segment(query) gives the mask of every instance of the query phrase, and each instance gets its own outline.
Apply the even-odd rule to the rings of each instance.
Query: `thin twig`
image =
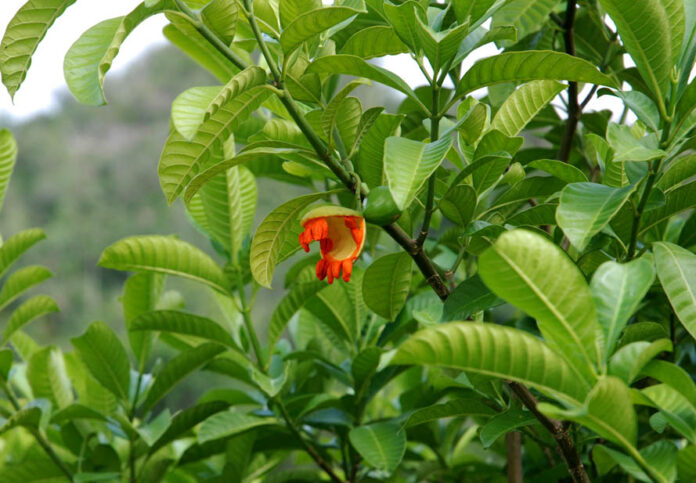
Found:
[[[557,159],[568,162],[577,127],[582,111],[578,102],[578,87],[577,82],[570,81],[568,87],[568,116],[564,133],[562,137]],[[563,34],[565,49],[566,53],[575,57],[574,27],[576,7],[576,0],[567,0],[567,5],[564,23],[563,24]]]
[[[523,475],[521,449],[521,433],[517,431],[511,431],[506,434],[507,466],[508,483],[523,483]]]

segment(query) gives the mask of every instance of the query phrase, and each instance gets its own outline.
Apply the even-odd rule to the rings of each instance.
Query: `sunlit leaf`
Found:
[[[691,336],[696,339],[696,255],[688,250],[668,242],[653,243],[653,252],[657,269],[657,274],[664,290],[677,316]]]
[[[401,461],[405,452],[406,446],[406,437],[405,430],[401,429],[397,423],[383,422],[356,427],[352,429],[349,434],[350,442],[357,451],[366,461],[371,466],[384,471],[390,472],[394,471]]]
[[[15,138],[10,131],[6,129],[2,129],[0,132],[0,210],[2,209],[3,203],[9,183],[10,177],[13,171],[17,155],[17,146]],[[0,71],[5,64],[0,60]],[[2,51],[0,46],[0,59],[2,58]]]
[[[326,30],[362,12],[365,12],[364,7],[356,9],[336,6],[338,7],[330,7],[320,8],[301,14],[290,23],[283,31],[280,38],[280,44],[285,54],[289,54],[304,42]]]
[[[20,305],[11,315],[3,334],[3,341],[8,341],[16,331],[38,318],[47,314],[59,311],[59,307],[53,299],[44,295],[38,295],[29,299]]]
[[[412,268],[412,258],[406,253],[394,253],[382,257],[374,261],[366,270],[363,278],[362,289],[363,298],[368,307],[380,316],[387,320],[394,320],[405,304],[410,288]]]
[[[565,85],[555,81],[545,80],[539,80],[526,83],[512,93],[499,108],[491,123],[491,129],[496,129],[509,136],[517,136],[527,124],[558,94],[564,89]]]
[[[53,275],[48,269],[40,266],[28,266],[20,269],[11,274],[5,281],[0,292],[0,311],[4,308],[11,302],[18,297],[25,291],[49,278]]]

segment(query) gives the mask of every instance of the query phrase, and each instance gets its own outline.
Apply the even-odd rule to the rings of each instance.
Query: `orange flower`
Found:
[[[358,257],[364,244],[366,231],[365,221],[359,212],[338,206],[329,205],[316,208],[308,212],[300,221],[305,230],[299,235],[299,242],[305,251],[309,253],[309,244],[315,240],[320,242],[321,258],[316,266],[316,275],[321,280],[327,277],[329,285],[339,277],[342,269],[344,281],[348,282],[351,276],[353,263]]]

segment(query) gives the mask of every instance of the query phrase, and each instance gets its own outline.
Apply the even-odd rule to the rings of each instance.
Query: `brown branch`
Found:
[[[574,483],[589,483],[590,481],[583,464],[578,454],[574,444],[567,430],[560,421],[553,419],[547,417],[537,409],[537,400],[527,387],[517,382],[508,382],[508,385],[515,394],[544,427],[554,438],[560,450],[562,456],[568,468],[569,473]]]
[[[523,483],[523,475],[521,449],[521,433],[517,431],[511,431],[506,434],[507,466],[508,483]]]
[[[582,113],[582,109],[578,101],[578,87],[577,82],[570,81],[568,87],[568,117],[558,153],[558,159],[565,162],[568,162],[578,123]],[[563,35],[565,47],[565,52],[570,55],[575,56],[574,26],[576,9],[576,0],[567,0],[567,5],[565,19],[563,26],[564,31]]]

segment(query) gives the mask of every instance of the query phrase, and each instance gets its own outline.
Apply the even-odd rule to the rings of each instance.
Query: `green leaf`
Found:
[[[165,431],[151,446],[149,452],[152,454],[169,443],[183,437],[192,429],[199,424],[213,415],[226,409],[230,405],[223,401],[209,401],[211,402],[200,403],[185,409],[175,414],[172,418],[168,427]]]
[[[181,311],[171,310],[157,310],[142,314],[132,320],[130,324],[129,330],[136,331],[157,331],[188,335],[197,337],[211,341],[215,341],[236,349],[237,345],[232,337],[216,322],[210,319]]]
[[[322,115],[321,124],[324,135],[328,138],[330,146],[333,145],[334,128],[335,130],[339,121],[338,117],[341,112],[340,110],[349,94],[356,88],[362,85],[369,84],[369,81],[365,81],[364,79],[356,79],[345,85],[328,103]]]
[[[86,31],[70,48],[66,54],[64,62],[65,79],[69,88],[77,100],[85,104],[96,105],[102,105],[106,103],[103,87],[105,75],[118,53],[123,42],[132,31],[145,19],[170,7],[169,1],[165,0],[158,5],[150,7],[142,3],[126,16],[103,21]]]
[[[239,14],[239,8],[235,0],[213,0],[206,5],[201,11],[201,18],[206,25],[227,45],[231,44],[235,36]]]
[[[420,15],[416,15],[415,30],[418,40],[419,47],[423,50],[433,69],[437,72],[444,67],[445,69],[451,65],[450,63],[455,57],[462,42],[469,32],[469,28],[468,19],[456,26],[444,31],[435,32],[429,25],[424,23]]]
[[[652,260],[647,257],[642,257],[629,263],[621,264],[611,261],[603,263],[594,273],[591,281],[590,288],[597,312],[597,318],[604,334],[604,342],[602,360],[606,361],[613,352],[616,342],[631,316],[637,309],[655,279],[655,271]]]
[[[181,134],[174,132],[167,138],[159,163],[158,172],[162,189],[166,196],[169,204],[173,203],[193,177],[200,172],[202,166],[216,153],[222,154],[222,146],[235,129],[251,115],[271,94],[268,86],[258,85],[240,93],[221,106],[209,119],[202,124],[193,139],[189,142]]]
[[[59,410],[53,412],[51,418],[51,423],[59,424],[59,425],[76,420],[82,419],[86,419],[102,421],[106,421],[108,419],[103,414],[89,407],[77,403],[73,403]]]
[[[357,170],[363,180],[371,187],[376,187],[384,184],[385,180],[383,167],[384,149],[385,140],[390,136],[396,135],[404,116],[382,113],[365,135],[359,149],[356,161]]]
[[[667,2],[659,0],[647,0],[639,3],[635,3],[628,0],[599,0],[600,4],[613,20],[624,46],[635,63],[643,79],[657,98],[661,111],[665,112],[664,98],[670,85],[670,74],[673,56],[671,43],[670,24],[666,7]]]
[[[626,161],[633,162],[648,161],[665,155],[665,152],[659,149],[659,143],[655,132],[639,139],[634,136],[629,126],[614,123],[610,123],[608,127],[606,135],[608,143],[614,151],[613,162],[619,162]]]
[[[161,274],[149,272],[140,272],[130,276],[125,283],[121,300],[130,346],[139,363],[139,367],[143,368],[148,358],[154,342],[154,334],[150,333],[131,331],[131,323],[137,316],[155,309],[160,299],[164,286],[165,277]]]
[[[394,320],[405,304],[410,288],[412,269],[412,260],[409,254],[403,252],[386,255],[374,261],[366,270],[363,278],[362,289],[363,298],[368,307],[378,315],[387,320]]]
[[[211,179],[199,190],[210,232],[215,239],[232,254],[233,261],[237,258],[242,248],[244,241],[249,234],[256,210],[257,198],[257,186],[253,174],[243,166],[235,166]]]
[[[0,129],[0,211],[2,208],[5,196],[9,183],[10,178],[13,171],[17,155],[17,145],[14,137],[10,131],[6,129]],[[2,60],[2,50],[0,47],[0,72],[4,65]]]
[[[509,136],[517,136],[527,124],[554,98],[565,88],[564,84],[551,80],[538,80],[526,83],[512,93],[500,107],[491,123],[491,129],[496,129]]]
[[[31,63],[31,57],[53,22],[76,0],[30,0],[25,3],[8,23],[0,45],[0,74],[2,74],[2,80],[12,99],[24,80]]]
[[[171,112],[171,119],[175,129],[180,134],[187,140],[191,140],[195,135],[203,121],[204,116],[208,107],[215,98],[221,91],[221,87],[217,86],[200,86],[190,88],[178,95],[172,103]]]
[[[382,349],[378,347],[367,347],[360,352],[353,360],[351,364],[351,374],[353,378],[353,385],[356,396],[356,401],[360,401],[365,391],[370,385],[371,380],[377,371],[379,366],[382,354]]]
[[[5,241],[0,248],[0,276],[4,274],[7,270],[21,255],[38,242],[46,238],[45,232],[38,228],[32,228],[17,233]]]
[[[505,172],[510,163],[511,158],[506,155],[501,156],[497,155],[487,155],[477,159],[474,163],[467,166],[467,168],[471,168],[472,180],[474,186],[479,196],[483,195],[488,189],[497,184],[501,177]],[[490,131],[493,133],[499,132],[497,131]]]
[[[400,77],[385,69],[368,63],[362,58],[352,55],[339,54],[329,56],[321,57],[313,61],[307,69],[305,73],[328,74],[341,74],[367,78],[397,90],[405,94],[412,99],[420,103],[420,101],[415,93]]]
[[[618,349],[609,362],[609,374],[620,378],[628,385],[632,384],[641,371],[643,367],[659,354],[666,351],[672,351],[672,343],[667,339],[659,339],[652,342],[640,341],[627,344]]]
[[[288,236],[299,222],[299,215],[309,204],[330,194],[323,192],[304,195],[289,201],[273,210],[260,224],[254,236],[251,247],[250,262],[252,274],[257,282],[264,287],[270,288],[274,269],[280,258],[280,251]]]
[[[106,248],[102,254],[98,264],[102,267],[125,271],[146,271],[181,276],[207,285],[223,293],[227,293],[227,282],[224,274],[218,265],[206,254],[197,248],[187,243],[172,237],[151,235],[152,236],[134,236],[123,239]]]
[[[696,407],[677,389],[665,384],[658,384],[644,389],[641,391],[661,412],[665,417],[671,426],[689,440],[692,444],[696,444]]]
[[[285,28],[295,19],[301,15],[311,11],[322,7],[322,3],[321,0],[280,0],[278,9],[281,25]]]
[[[398,424],[391,422],[382,422],[356,427],[350,430],[349,437],[351,444],[369,465],[383,471],[390,472],[394,471],[401,461],[404,455],[406,447],[406,437],[405,430],[402,430]]]
[[[386,139],[384,151],[384,170],[389,188],[396,205],[402,210],[409,206],[424,183],[435,171],[443,161],[452,144],[452,139],[449,135],[439,140],[431,143],[425,143],[401,137],[390,137]]]
[[[546,79],[551,80],[565,80],[617,87],[612,79],[598,71],[594,65],[584,60],[557,51],[539,51],[507,52],[479,60],[468,70],[458,85],[455,93],[458,98],[482,87],[505,82],[517,82]]]
[[[512,407],[504,412],[496,415],[485,424],[481,428],[479,435],[482,444],[484,448],[489,448],[503,435],[518,428],[528,426],[537,422],[536,418],[531,412]]]
[[[583,382],[592,383],[596,377],[593,365],[598,361],[601,339],[601,329],[597,321],[595,308],[591,293],[583,275],[562,250],[541,235],[525,230],[517,229],[502,234],[491,247],[482,254],[479,261],[479,274],[486,285],[502,298],[524,311],[537,320],[538,326],[547,343],[563,356]]]
[[[143,404],[143,411],[148,411],[183,379],[210,361],[226,349],[221,345],[216,343],[204,343],[191,349],[181,352],[175,357],[166,363],[156,377],[154,382],[148,391],[146,399]]]
[[[555,352],[539,339],[521,330],[492,324],[479,324],[467,322],[457,322],[442,324],[419,331],[404,342],[390,362],[393,365],[436,365],[524,383],[554,398],[578,404],[583,400],[590,390],[590,385],[582,378],[578,378],[576,372]]]
[[[269,354],[273,354],[275,346],[293,315],[302,307],[307,300],[315,295],[324,285],[324,281],[310,281],[312,282],[301,283],[293,285],[290,292],[279,302],[273,313],[269,324],[267,337],[269,350]]]
[[[292,52],[304,42],[311,39],[317,35],[334,26],[360,13],[366,13],[363,5],[357,9],[345,7],[328,7],[315,9],[309,12],[303,13],[293,20],[283,31],[280,37],[280,44],[286,56]]]
[[[612,188],[608,186],[589,182],[569,183],[561,192],[559,207],[556,213],[556,221],[572,244],[582,253],[592,238],[603,229],[629,199],[636,186],[627,186],[623,188]]]
[[[557,178],[569,183],[587,182],[588,180],[584,173],[574,166],[570,164],[561,161],[549,159],[539,159],[527,164],[527,167],[541,170],[546,172]]]
[[[61,310],[53,299],[44,295],[38,295],[29,299],[20,305],[11,315],[3,334],[3,339],[6,343],[16,331],[38,318],[44,315]]]
[[[553,12],[558,3],[553,0],[513,0],[508,2],[496,12],[493,18],[492,27],[512,25],[517,29],[517,38],[521,40],[531,34],[538,31],[548,19],[549,15]],[[508,47],[515,42],[502,43],[503,47]]]
[[[642,368],[641,375],[650,377],[668,385],[673,388],[681,392],[692,404],[696,406],[696,385],[689,374],[684,369],[677,365],[663,360],[652,360]]]
[[[52,346],[48,346],[34,353],[28,363],[27,368],[27,379],[31,387],[34,398],[44,398],[49,400],[56,409],[65,407],[73,402],[72,387],[67,372],[62,352],[58,349]]]
[[[421,424],[443,418],[448,418],[462,416],[484,416],[488,417],[497,414],[494,410],[477,399],[471,398],[458,398],[441,404],[437,404],[418,409],[412,412],[403,425],[404,428],[409,428]]]
[[[16,271],[7,278],[0,291],[0,311],[24,292],[34,286],[44,281],[54,275],[47,269],[40,266],[27,266]]]
[[[125,349],[118,338],[109,326],[102,322],[92,322],[83,335],[70,339],[78,355],[91,375],[102,385],[122,401],[128,401],[130,381],[130,363]]]
[[[383,25],[377,25],[365,28],[359,30],[348,39],[341,49],[340,54],[351,55],[366,59],[391,55],[395,55],[408,52],[408,48],[400,39],[392,27]]]
[[[653,252],[658,276],[664,290],[677,316],[691,336],[696,340],[696,255],[688,250],[668,242],[653,243]]]
[[[166,14],[167,17],[172,23],[166,26],[163,30],[164,35],[170,42],[192,58],[196,62],[214,75],[219,82],[226,83],[239,69],[199,33],[196,29],[186,18],[179,14]]]
[[[225,438],[241,433],[257,427],[277,424],[277,420],[272,417],[260,417],[238,412],[233,410],[216,413],[203,421],[198,430],[198,439],[199,443],[204,443],[215,440]]]
[[[458,320],[463,320],[478,312],[494,307],[503,303],[498,297],[485,286],[478,275],[474,275],[460,283],[451,293],[445,302],[443,310],[443,320],[447,321]]]
[[[18,410],[9,418],[4,423],[0,428],[0,435],[8,431],[17,427],[24,427],[33,429],[37,429],[42,415],[42,410],[38,407],[34,406]]]
[[[477,202],[477,197],[476,190],[470,185],[462,183],[450,188],[440,200],[438,205],[443,215],[456,224],[460,226],[466,226],[472,219]]]
[[[636,444],[638,431],[635,411],[632,404],[630,390],[624,382],[614,376],[603,376],[596,384],[581,407],[562,409],[547,403],[540,403],[537,407],[544,414],[550,417],[577,422],[587,427],[604,438],[628,449],[634,448]]]

